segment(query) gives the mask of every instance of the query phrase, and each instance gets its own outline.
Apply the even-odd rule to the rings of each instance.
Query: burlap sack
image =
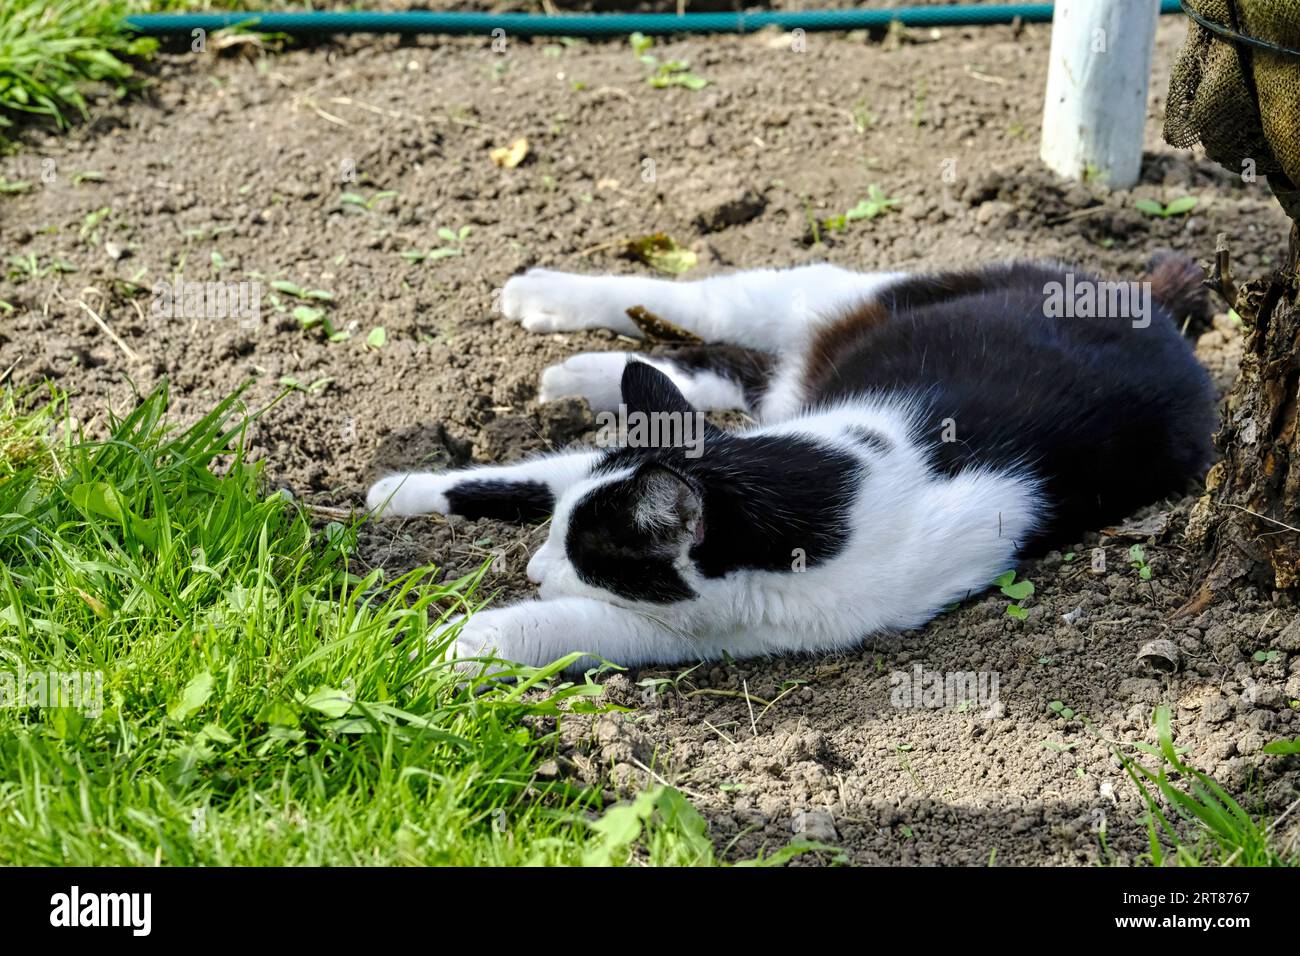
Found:
[[[1253,171],[1266,178],[1291,218],[1300,222],[1300,79],[1300,25],[1300,0],[1185,0],[1192,12],[1235,33],[1294,52],[1270,50],[1222,36],[1191,19],[1186,43],[1173,69],[1166,109],[1164,136],[1171,145],[1186,148],[1200,142],[1211,158],[1237,173]]]

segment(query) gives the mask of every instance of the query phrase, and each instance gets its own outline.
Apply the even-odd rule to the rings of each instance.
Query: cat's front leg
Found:
[[[579,674],[603,661],[627,667],[692,659],[698,656],[694,644],[640,613],[589,598],[569,597],[548,600],[531,600],[500,608],[481,610],[466,619],[449,653],[464,662],[461,667],[469,672],[484,666],[471,659],[493,657],[533,666],[543,666],[575,651],[586,654],[565,670],[570,674]]]
[[[478,467],[441,472],[409,472],[389,475],[372,485],[366,496],[367,509],[381,516],[407,516],[435,513],[522,521],[543,519],[551,513],[555,502],[565,489],[587,477],[602,453],[594,451],[577,451],[538,457],[511,465]]]

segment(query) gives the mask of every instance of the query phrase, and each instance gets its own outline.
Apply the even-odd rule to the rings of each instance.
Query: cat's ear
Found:
[[[655,413],[660,412],[693,413],[695,410],[667,375],[645,362],[629,360],[624,369],[621,381],[621,391],[622,399],[629,412]]]
[[[687,537],[695,543],[702,541],[704,536],[703,498],[694,483],[670,468],[651,463],[642,466],[634,477],[634,523],[643,530],[658,535],[673,537]]]

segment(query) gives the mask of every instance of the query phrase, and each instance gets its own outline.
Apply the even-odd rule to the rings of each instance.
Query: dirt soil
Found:
[[[93,119],[66,136],[28,130],[23,151],[0,162],[5,178],[32,181],[29,192],[0,196],[0,301],[0,371],[22,386],[48,378],[75,392],[74,408],[93,431],[165,375],[180,419],[194,417],[247,378],[251,406],[271,401],[290,379],[301,385],[261,418],[252,437],[274,486],[316,505],[356,506],[369,480],[392,468],[504,461],[591,435],[591,413],[577,400],[539,408],[534,397],[540,369],[578,351],[627,346],[608,333],[532,336],[494,312],[495,295],[509,276],[527,267],[647,272],[619,254],[620,240],[663,230],[699,253],[695,274],[826,260],[852,268],[926,270],[1018,257],[1054,257],[1131,279],[1160,247],[1208,258],[1218,231],[1231,235],[1239,276],[1263,273],[1285,247],[1286,223],[1263,183],[1248,183],[1159,140],[1163,87],[1184,26],[1166,17],[1159,32],[1143,182],[1130,193],[1059,183],[1035,161],[1050,29],[1001,26],[890,38],[809,34],[800,53],[785,34],[680,39],[655,48],[711,81],[703,90],[654,89],[626,44],[511,41],[497,53],[486,39],[359,37],[271,54],[163,54],[145,96],[95,105]],[[1197,559],[1180,537],[1193,496],[1153,507],[1125,533],[1091,539],[1022,569],[1037,588],[1018,621],[999,594],[973,600],[915,632],[873,638],[846,657],[756,661],[614,677],[608,693],[629,712],[570,721],[554,770],[597,782],[612,794],[662,777],[691,794],[728,859],[782,846],[797,834],[839,845],[852,863],[1013,864],[1135,862],[1146,846],[1142,803],[1106,741],[1149,740],[1152,707],[1168,702],[1185,756],[1264,813],[1279,814],[1297,798],[1297,759],[1261,755],[1265,742],[1300,732],[1300,619],[1285,598],[1248,589],[1195,617],[1174,617],[1197,584]],[[362,532],[361,559],[397,571],[433,561],[459,576],[501,551],[487,582],[507,599],[530,593],[522,569],[541,532],[490,521],[432,518],[374,523]],[[159,317],[149,287],[179,272],[189,281],[264,281],[261,322]],[[994,705],[895,706],[891,674],[996,673],[999,697]],[[901,202],[895,211],[812,242],[808,222],[853,208],[875,183]],[[1197,345],[1221,388],[1231,384],[1241,343],[1235,323],[1221,315]],[[312,302],[347,339],[302,329],[276,279],[332,293],[334,302]],[[1136,200],[1198,198],[1192,214],[1165,219],[1139,213]],[[1167,674],[1137,659],[1151,639],[1168,639],[1178,669]],[[531,150],[518,168],[497,168],[488,153],[525,135]],[[412,262],[401,254],[450,245],[462,254]],[[1130,544],[1144,545],[1150,580],[1129,565]],[[382,348],[366,347],[373,327],[387,330]],[[1093,547],[1103,548],[1108,570],[1093,571]],[[449,244],[436,230],[471,228]]]

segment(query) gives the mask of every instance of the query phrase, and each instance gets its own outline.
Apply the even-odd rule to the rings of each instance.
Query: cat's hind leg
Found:
[[[773,359],[764,352],[731,346],[686,346],[649,354],[618,352],[581,353],[545,369],[541,377],[538,397],[543,403],[569,396],[585,397],[594,412],[615,411],[622,402],[620,385],[625,365],[630,359],[647,363],[667,376],[696,410],[751,410],[756,407],[772,372]]]
[[[408,516],[433,513],[523,521],[543,520],[552,512],[556,499],[569,487],[587,478],[602,453],[595,451],[575,451],[542,456],[510,465],[482,466],[436,473],[424,472],[399,473],[386,476],[372,485],[366,496],[367,508],[372,512],[384,516]]]
[[[901,273],[856,273],[823,263],[790,269],[745,271],[685,282],[631,276],[579,275],[536,269],[509,279],[502,292],[501,307],[505,316],[538,333],[604,328],[640,338],[640,332],[625,311],[637,305],[711,343],[725,343],[776,353],[803,346],[814,326],[874,295],[905,276]]]

